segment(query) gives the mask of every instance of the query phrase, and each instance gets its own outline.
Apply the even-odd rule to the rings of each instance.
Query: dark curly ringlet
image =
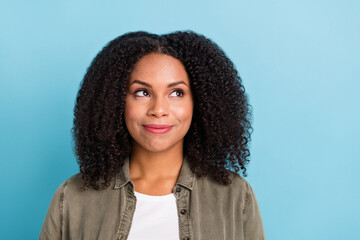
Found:
[[[136,62],[142,57],[151,53],[166,54],[176,58],[182,62],[188,74],[194,101],[194,109],[192,121],[190,128],[184,139],[184,153],[191,162],[192,171],[200,177],[210,176],[218,182],[227,185],[231,183],[227,169],[231,168],[238,173],[242,169],[242,174],[246,176],[246,165],[249,161],[249,142],[251,138],[251,110],[242,81],[233,64],[219,46],[204,36],[191,31],[179,31],[162,35],[151,34],[143,31],[127,33],[112,40],[99,52],[87,70],[78,93],[74,110],[74,124],[72,131],[75,142],[75,152],[84,183],[84,189],[90,185],[98,191],[100,181],[103,189],[108,187],[112,179],[121,168],[126,157],[131,154],[132,146],[131,137],[125,125],[124,114],[126,92],[130,75]]]

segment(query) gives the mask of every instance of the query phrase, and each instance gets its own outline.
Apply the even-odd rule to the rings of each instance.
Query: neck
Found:
[[[129,169],[130,179],[144,179],[153,180],[173,178],[177,178],[180,172],[181,167],[183,162],[183,148],[182,143],[181,145],[171,149],[165,151],[159,152],[150,152],[145,149],[134,146],[133,150],[130,157]]]

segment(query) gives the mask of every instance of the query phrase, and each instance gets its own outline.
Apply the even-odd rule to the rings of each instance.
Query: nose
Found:
[[[164,116],[168,115],[169,108],[168,104],[166,100],[161,98],[153,98],[153,99],[150,104],[149,110],[148,111],[148,115],[150,116],[154,116],[158,118]]]

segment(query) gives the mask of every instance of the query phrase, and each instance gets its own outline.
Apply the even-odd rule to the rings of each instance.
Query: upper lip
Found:
[[[143,126],[151,128],[155,128],[159,129],[164,128],[169,128],[173,126],[169,125],[165,125],[151,124],[146,124],[148,125],[143,125]]]

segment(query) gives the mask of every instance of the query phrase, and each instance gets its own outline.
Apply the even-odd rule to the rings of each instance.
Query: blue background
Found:
[[[0,1],[0,167],[1,194],[0,205],[0,239],[37,239],[42,224],[53,193],[62,182],[78,171],[70,131],[72,125],[74,101],[81,81],[90,62],[106,43],[117,36],[129,31],[144,30],[160,34],[180,30],[190,29],[206,35],[220,45],[234,62],[242,78],[254,110],[253,135],[251,158],[247,178],[256,193],[261,210],[267,239],[354,239],[358,237],[360,222],[360,162],[360,95],[360,2],[355,0],[338,1],[304,0],[300,1],[282,0],[272,1],[260,0],[234,1],[186,0],[178,1],[142,0],[92,1],[88,0],[44,1],[14,1]]]

